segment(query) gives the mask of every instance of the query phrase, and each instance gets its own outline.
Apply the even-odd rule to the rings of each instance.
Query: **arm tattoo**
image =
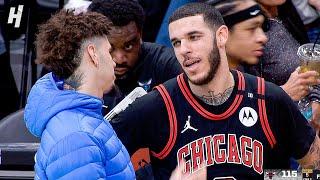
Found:
[[[208,95],[198,96],[203,102],[209,105],[217,106],[222,104],[227,101],[227,100],[230,96],[233,90],[234,86],[227,88],[223,93],[219,93],[215,95],[214,92],[215,91],[210,91],[209,90]]]
[[[316,135],[315,139],[311,146],[310,147],[309,152],[300,160],[299,161],[300,165],[304,168],[315,169],[320,169],[320,140],[318,135]]]
[[[64,89],[71,90],[78,90],[78,89],[82,84],[83,74],[81,73],[75,73],[73,74],[68,78],[65,80]]]

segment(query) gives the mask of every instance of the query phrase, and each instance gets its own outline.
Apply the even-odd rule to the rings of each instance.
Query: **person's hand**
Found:
[[[177,166],[174,171],[173,171],[171,175],[170,180],[203,180],[207,179],[207,169],[206,167],[202,167],[205,165],[200,165],[200,170],[197,171],[191,174],[185,174],[183,173],[185,161],[184,160],[179,163],[180,165],[181,166]]]
[[[308,3],[317,9],[317,11],[320,11],[320,1],[318,0],[308,0]]]
[[[320,129],[320,103],[318,102],[312,102],[312,115],[313,113],[311,123],[312,127],[313,126],[317,133],[319,133]]]
[[[283,85],[281,86],[284,91],[292,98],[292,100],[296,101],[300,100],[304,97],[309,93],[309,86],[320,84],[320,79],[319,81],[318,76],[319,74],[315,71],[308,71],[303,73],[299,73],[300,69],[300,67],[298,67],[290,76],[289,80]]]

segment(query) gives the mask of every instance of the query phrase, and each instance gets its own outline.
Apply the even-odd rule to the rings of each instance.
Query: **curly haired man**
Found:
[[[97,13],[88,13],[75,15],[73,11],[60,11],[40,27],[35,44],[37,49],[37,62],[45,66],[52,71],[37,81],[30,92],[25,110],[25,121],[30,132],[41,139],[41,144],[35,156],[35,179],[135,179],[135,174],[127,151],[120,141],[109,123],[104,121],[101,112],[103,102],[102,98],[104,93],[111,90],[115,81],[114,69],[115,65],[110,54],[111,46],[107,38],[109,31],[110,21],[104,16]]]

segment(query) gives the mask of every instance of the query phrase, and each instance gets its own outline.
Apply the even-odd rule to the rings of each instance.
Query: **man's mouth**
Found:
[[[121,75],[127,72],[128,70],[128,68],[126,67],[117,67],[114,69],[115,73],[116,74]]]
[[[263,55],[263,51],[264,50],[261,49],[253,51],[254,55],[258,57],[262,56]]]
[[[195,64],[200,62],[200,59],[198,58],[190,58],[186,59],[183,63],[183,66],[188,67],[189,67]]]

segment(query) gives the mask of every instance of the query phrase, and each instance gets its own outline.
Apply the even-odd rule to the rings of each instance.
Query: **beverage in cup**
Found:
[[[320,75],[320,45],[318,44],[309,43],[301,46],[299,48],[297,52],[298,57],[299,56],[301,63],[301,71],[299,72],[313,71],[317,71]]]
[[[317,71],[320,75],[320,44],[309,43],[303,45],[298,48],[297,54],[300,59],[301,63],[301,67],[300,72],[301,73],[309,71]],[[312,116],[312,112],[311,103],[309,99],[305,97],[306,98],[304,98],[298,102],[298,106],[301,112],[305,117],[306,119],[311,120]],[[309,88],[312,89],[312,87]]]

